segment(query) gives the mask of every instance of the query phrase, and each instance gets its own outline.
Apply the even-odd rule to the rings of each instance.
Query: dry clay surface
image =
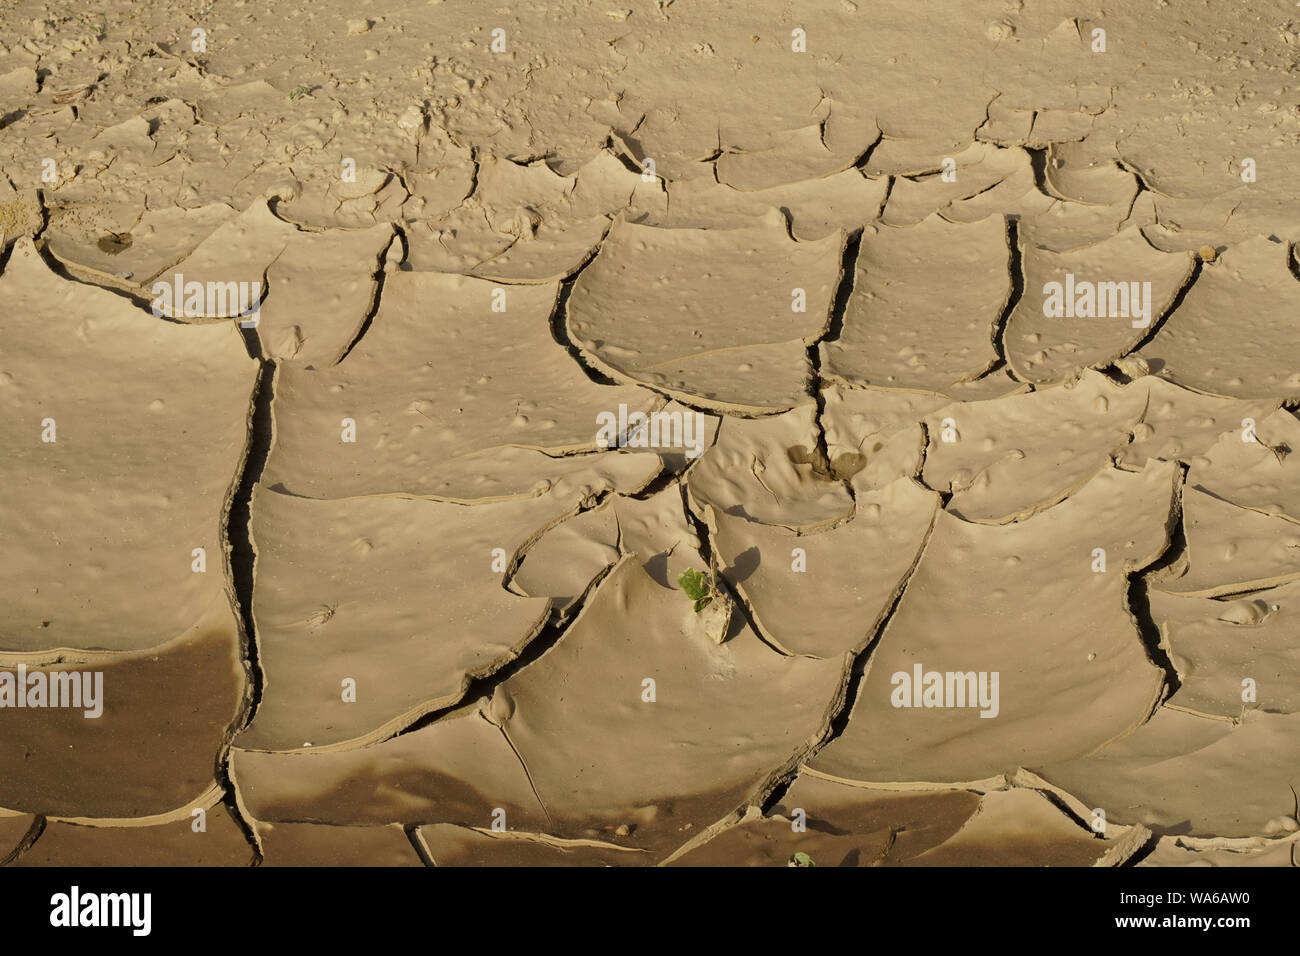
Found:
[[[0,475],[0,865],[1013,865],[1294,866],[1300,833],[1300,353],[1295,336],[1299,282],[1300,12],[1283,0],[1189,13],[1183,4],[915,3],[746,4],[743,12],[673,0],[616,9],[565,2],[490,11],[470,0],[276,7],[254,2],[87,5],[23,0],[0,8]],[[712,599],[698,610],[680,578],[704,574]]]

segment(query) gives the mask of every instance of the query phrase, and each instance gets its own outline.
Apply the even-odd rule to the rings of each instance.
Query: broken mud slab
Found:
[[[1003,179],[981,192],[949,202],[939,213],[944,219],[956,223],[975,223],[991,217],[1018,219],[1037,215],[1053,206],[1055,201],[1035,189],[1032,161],[1023,151],[1016,150],[1017,155],[1013,157],[1014,167]]]
[[[644,570],[659,586],[676,589],[680,575],[685,571],[702,564],[700,539],[686,509],[686,501],[679,483],[645,499],[635,499],[620,496],[614,499],[614,510],[618,521],[620,550],[625,555],[637,555]]]
[[[911,138],[904,135],[896,135],[891,129],[886,131],[874,146],[862,167],[868,175],[879,178],[892,177],[897,179],[921,177],[939,169],[943,158],[950,158],[970,147],[969,133],[963,133],[948,137],[940,133],[927,138]]]
[[[1042,762],[1027,758],[1024,764],[1052,786],[1072,794],[1088,807],[1104,809],[1108,821],[1123,824],[1140,823],[1159,835],[1242,838],[1272,836],[1296,831],[1294,788],[1300,788],[1300,774],[1296,773],[1300,716],[1247,712],[1239,725],[1161,707],[1148,723],[1090,756],[1062,762]]]
[[[589,838],[606,828],[629,827],[631,845],[662,851],[680,845],[735,808],[757,797],[767,783],[824,734],[844,692],[844,661],[781,657],[735,617],[727,643],[715,645],[682,592],[661,587],[632,559],[625,559],[604,579],[560,641],[526,669],[514,675],[497,690],[508,712],[501,727],[524,763],[553,824],[547,831],[565,838]],[[692,726],[710,728],[686,754],[675,745]],[[597,724],[610,731],[595,739],[584,729]],[[628,677],[612,683],[597,676],[614,672]],[[603,768],[599,776],[581,771],[590,765]]]
[[[1164,706],[1222,718],[1240,718],[1244,711],[1254,709],[1285,714],[1300,712],[1300,650],[1294,646],[1295,620],[1300,608],[1300,581],[1230,600],[1175,596],[1153,588],[1148,591],[1151,619],[1160,630],[1162,642],[1179,676],[1179,688]]]
[[[725,150],[714,163],[718,182],[741,191],[762,191],[789,184],[828,177],[851,168],[863,151],[855,144],[836,152],[824,143],[822,124],[818,123],[790,131],[766,149],[750,150]]]
[[[919,476],[927,443],[922,421],[926,414],[949,403],[945,397],[918,393],[832,386],[821,391],[823,410],[821,418],[832,475],[849,479],[856,495],[888,486],[899,479]]]
[[[947,396],[955,400],[966,401],[980,401],[1033,391],[1033,387],[1029,384],[1016,380],[1004,366],[994,369],[982,377],[973,381],[952,383],[945,391]]]
[[[376,867],[423,866],[422,861],[401,826],[329,826],[300,823],[269,823],[257,822],[255,828],[262,855],[261,866],[322,867]]]
[[[415,224],[406,230],[411,244],[411,266],[419,271],[461,273],[493,281],[522,284],[554,282],[565,278],[581,268],[599,247],[610,227],[610,220],[601,215],[574,221],[545,217],[531,206],[521,206],[512,212],[511,218],[494,222],[490,211],[475,203],[470,203],[441,220]]]
[[[824,178],[852,168],[868,145],[879,137],[879,130],[868,114],[853,113],[846,105],[841,112],[830,99],[823,98],[812,115],[817,117],[818,122],[782,132],[775,136],[761,136],[747,142],[738,140],[723,148],[714,163],[717,181],[741,191],[762,191],[785,185]],[[834,135],[828,136],[829,120],[833,112],[837,117]]]
[[[489,675],[514,658],[535,636],[550,616],[550,600],[511,595],[502,584],[524,547],[580,508],[583,493],[561,493],[473,507],[415,498],[375,497],[324,501],[300,498],[259,488],[253,502],[253,539],[258,549],[254,607],[264,692],[254,721],[238,738],[240,748],[270,750],[323,749],[374,742],[428,713],[456,704],[473,678]]]
[[[7,344],[0,361],[0,430],[13,466],[28,478],[12,505],[0,512],[0,538],[26,542],[22,554],[5,563],[2,577],[9,602],[0,632],[0,651],[39,652],[62,647],[128,652],[162,645],[210,614],[224,615],[223,627],[234,632],[235,620],[225,569],[225,513],[244,453],[257,370],[232,324],[195,329],[157,320],[118,295],[57,277],[44,263],[29,240],[22,240],[14,249],[0,282],[8,307],[0,321]]]
[[[470,828],[448,824],[437,824],[418,828],[416,832],[433,864],[440,867],[489,866],[561,867],[584,866],[598,867],[647,865],[651,860],[650,855],[642,851],[596,840],[564,840],[543,834],[516,832],[498,832],[483,828]]]
[[[322,752],[272,753],[231,749],[230,771],[242,808],[250,818],[267,822],[313,822],[350,827],[367,827],[395,823],[450,823],[468,827],[489,827],[503,819],[507,829],[546,832],[550,821],[534,790],[529,773],[499,726],[504,705],[494,715],[489,698],[428,724],[369,747]]]
[[[729,230],[661,229],[618,221],[595,258],[579,275],[567,305],[567,332],[594,367],[618,380],[643,384],[691,405],[722,412],[757,414],[783,411],[809,402],[807,347],[828,330],[845,238],[839,233],[814,243],[791,240],[783,217],[774,210],[758,226]]]
[[[782,658],[742,627],[720,648],[695,628],[690,604],[678,591],[661,588],[629,558],[605,579],[558,644],[499,688],[490,711],[506,734],[471,711],[370,748],[333,754],[259,755],[236,750],[232,771],[244,802],[258,819],[291,819],[354,823],[386,813],[389,820],[491,826],[494,808],[502,808],[509,827],[540,831],[568,839],[593,838],[626,825],[633,845],[667,852],[756,794],[773,772],[792,760],[822,734],[842,692],[842,662]],[[695,757],[684,761],[672,742],[707,714],[711,732]],[[617,672],[632,675],[629,684],[592,680],[609,667],[617,657]],[[594,740],[582,728],[594,721],[619,731]],[[591,760],[607,770],[599,778],[576,773]],[[400,774],[378,791],[372,778]],[[583,742],[580,750],[555,744],[564,740]],[[737,733],[748,742],[742,749],[734,747]]]
[[[628,410],[626,426],[612,411],[602,416],[598,445],[611,442],[610,433],[617,433],[617,444],[628,451],[654,455],[660,459],[666,472],[681,475],[692,467],[702,454],[715,443],[717,434],[724,417],[693,409],[674,400],[669,400],[645,421],[633,411]]]
[[[53,663],[14,661],[15,655],[0,655],[0,695],[13,692],[22,673],[28,682],[26,709],[5,709],[6,732],[0,739],[0,806],[52,816],[86,818],[128,818],[164,814],[192,801],[215,786],[216,767],[234,726],[242,719],[249,691],[239,632],[228,605],[191,631],[150,650],[118,654],[61,653]],[[60,700],[76,700],[68,683],[80,677],[81,705],[53,707],[53,688],[59,687]],[[36,687],[43,687],[44,706],[34,704]],[[93,701],[84,697],[87,680]]]
[[[372,312],[379,292],[378,278],[381,261],[394,236],[392,227],[385,224],[358,231],[296,234],[266,270],[267,300],[261,307],[257,330],[264,358],[292,361],[315,369],[335,364],[348,352]]]
[[[803,179],[847,167],[870,146],[879,131],[848,122],[863,136],[860,142],[837,142],[832,146],[806,130],[810,123],[827,120],[834,105],[815,81],[816,68],[809,57],[789,57],[789,35],[773,31],[755,43],[745,30],[718,30],[715,13],[703,11],[692,14],[672,12],[673,31],[685,31],[670,39],[658,30],[667,23],[648,17],[619,26],[637,31],[638,56],[619,50],[638,78],[634,83],[618,82],[623,92],[617,104],[618,115],[630,117],[632,129],[619,129],[618,116],[601,116],[618,132],[630,158],[640,164],[642,157],[654,159],[654,171],[669,181],[716,176],[713,158],[724,152],[763,153],[784,170],[779,178]],[[718,85],[725,107],[702,103],[697,96],[701,80]],[[801,129],[805,134],[783,152],[780,147]],[[769,182],[743,183],[758,188]],[[752,164],[739,157],[742,169]]]
[[[1246,420],[1262,421],[1280,406],[1280,399],[1251,401],[1237,400],[1202,394],[1173,384],[1159,377],[1144,375],[1133,383],[1143,383],[1148,391],[1145,409],[1133,427],[1131,441],[1116,452],[1115,461],[1118,466],[1137,470],[1143,467],[1148,459],[1190,461],[1204,454],[1227,432],[1239,434]]]
[[[239,294],[223,295],[220,303],[206,290],[210,287],[225,289],[230,281],[248,284],[263,283],[267,269],[299,234],[297,227],[276,217],[264,201],[254,203],[237,216],[220,226],[181,261],[157,277],[163,287],[181,285],[181,297],[179,302],[174,292],[167,290],[156,299],[155,309],[165,316],[198,323],[241,316],[251,308],[246,296]],[[205,292],[191,299],[190,283],[197,283]]]
[[[1012,311],[1002,338],[1008,363],[1017,377],[1038,385],[1059,383],[1075,377],[1084,369],[1105,367],[1135,347],[1148,335],[1152,326],[1164,314],[1193,273],[1195,261],[1190,254],[1172,255],[1156,251],[1134,226],[1116,236],[1081,250],[1060,254],[1033,247],[1022,248],[1025,293]]]
[[[1186,487],[1183,493],[1183,526],[1187,543],[1186,560],[1154,575],[1150,583],[1159,589],[1186,596],[1216,597],[1270,587],[1300,578],[1300,527],[1295,522],[1238,506],[1193,487]]]
[[[594,509],[583,512],[548,529],[520,555],[517,571],[510,577],[510,589],[527,597],[552,597],[551,610],[563,619],[576,606],[596,578],[619,560],[619,526],[613,504],[606,501]],[[663,493],[680,501],[680,493],[673,487]]]
[[[1000,317],[1012,293],[1006,230],[1001,219],[989,218],[971,225],[955,224],[935,216],[904,229],[885,227],[863,233],[853,288],[838,339],[820,344],[822,374],[830,382],[943,393],[953,383],[978,379],[999,360],[994,341]],[[937,272],[945,277],[941,284],[933,281]]]
[[[1160,837],[1151,852],[1138,862],[1137,866],[1152,867],[1294,867],[1300,865],[1300,837],[1294,836],[1270,840],[1260,839],[1231,840],[1218,838],[1209,839],[1181,836]]]
[[[1016,178],[1020,193],[1033,189],[1034,182],[1030,155],[1019,149],[1004,149],[984,142],[976,142],[946,158],[939,168],[921,175],[897,177],[879,221],[884,225],[894,227],[914,227],[935,214],[948,214],[954,204],[987,192],[1007,180]]]
[[[791,235],[800,242],[822,240],[842,229],[847,234],[858,230],[876,218],[889,190],[888,179],[873,179],[854,168],[824,178],[808,180],[756,191],[741,191],[709,179],[697,179],[667,183],[668,205],[663,213],[650,213],[645,220],[632,220],[665,229],[730,229],[760,226],[773,208],[788,216]]]
[[[306,232],[276,217],[262,201],[222,225],[180,262],[162,271],[155,282],[141,282],[138,291],[147,294],[157,314],[197,323],[224,318],[239,318],[243,327],[257,329],[263,357],[291,361],[311,367],[324,367],[342,360],[371,314],[377,295],[381,258],[395,237],[392,227],[385,224],[358,231]]]
[[[984,793],[975,811],[956,833],[939,845],[907,862],[914,866],[1119,866],[1141,848],[1151,834],[1143,827],[1110,827],[1105,838],[1067,815],[1042,793],[1031,789],[1013,788]]]
[[[1111,456],[1128,442],[1132,428],[1146,404],[1146,391],[1142,385],[1118,386],[1100,373],[1088,371],[1073,384],[985,401],[954,403],[924,416],[929,440],[922,477],[927,486],[952,493],[946,509],[965,520],[998,523],[1021,519],[1067,498],[1109,467]]]
[[[576,454],[556,457],[539,450],[509,446],[504,446],[471,453],[449,462],[420,489],[426,498],[460,504],[489,504],[555,493],[567,496],[577,491],[585,506],[591,506],[607,493],[636,494],[642,492],[663,473],[663,458],[656,454],[636,454],[632,452]]]
[[[902,866],[951,837],[976,810],[980,796],[967,790],[942,790],[899,792],[853,786],[804,772],[797,777],[779,804],[765,816],[757,807],[750,807],[742,819],[671,861],[672,866],[787,866],[796,853],[806,854],[815,866]]]
[[[550,529],[525,550],[510,583],[511,589],[529,596],[551,596],[554,610],[566,619],[595,580],[625,555],[636,555],[646,573],[664,588],[675,588],[680,574],[701,564],[699,539],[687,518],[680,485],[674,482],[643,500],[619,495],[595,509],[582,513]]]
[[[638,217],[662,211],[667,201],[658,179],[648,182],[618,161],[612,153],[603,150],[570,176],[559,176],[544,162],[521,164],[487,154],[479,161],[472,195],[443,218],[413,221],[406,230],[412,242],[411,265],[418,271],[462,273],[496,281],[523,283],[552,282],[572,274],[591,258],[609,230],[613,215]]]
[[[746,601],[758,630],[769,642],[787,653],[842,660],[844,653],[862,651],[902,589],[940,505],[940,497],[909,478],[901,478],[881,490],[858,492],[852,519],[827,530],[804,534],[707,509],[707,517],[714,546],[725,563],[721,571]]]
[[[106,232],[98,218],[87,216],[80,204],[52,204],[46,236],[50,253],[70,270],[100,284],[119,282],[143,295],[160,274],[186,257],[214,232],[236,216],[236,210],[222,202],[194,208],[172,207],[142,210],[138,219],[124,232]]]
[[[871,656],[847,727],[808,763],[817,772],[849,782],[963,782],[1011,771],[1018,763],[1081,756],[1141,725],[1156,705],[1164,683],[1164,673],[1148,660],[1137,625],[1128,607],[1129,573],[1144,567],[1166,550],[1177,469],[1173,464],[1152,464],[1141,474],[1107,470],[1064,501],[1026,520],[1002,526],[968,523],[948,512],[940,513],[908,585]]]
[[[817,406],[808,404],[783,414],[753,419],[726,418],[720,426],[717,439],[687,475],[687,489],[692,508],[701,515],[705,504],[724,514],[740,516],[759,523],[807,531],[837,523],[853,513],[853,499],[818,448]]]
[[[1058,199],[1095,206],[1131,205],[1141,187],[1136,176],[1113,160],[1097,155],[1093,149],[1082,142],[1056,141],[1047,148],[1044,166],[1044,185]]]
[[[1240,507],[1300,523],[1300,453],[1300,422],[1291,411],[1279,410],[1265,417],[1242,416],[1239,428],[1225,433],[1189,470],[1187,479],[1190,486]]]
[[[278,369],[275,386],[275,442],[263,480],[297,495],[334,498],[393,493],[471,500],[531,494],[579,468],[659,469],[652,456],[641,455],[614,462],[602,454],[591,461],[558,457],[599,450],[600,413],[618,414],[621,406],[644,413],[657,408],[663,400],[643,388],[600,385],[590,380],[550,334],[548,320],[558,298],[558,285],[503,287],[463,276],[400,272],[387,277],[379,310],[368,333],[339,366],[314,371],[288,366]]]
[[[1095,206],[1065,201],[1053,202],[1045,208],[1028,210],[1020,219],[1019,236],[1022,246],[1060,255],[1084,254],[1094,247],[1112,240],[1118,235],[1135,228],[1140,230],[1152,247],[1168,254],[1185,254],[1196,247],[1181,247],[1169,248],[1164,244],[1153,241],[1149,234],[1156,223],[1156,205],[1149,193],[1141,193],[1133,202],[1125,201],[1108,206]],[[1036,289],[1032,292],[1037,298],[1040,290]]]
[[[1300,372],[1296,368],[1290,322],[1295,307],[1297,284],[1290,268],[1288,244],[1257,236],[1232,247],[1205,268],[1185,300],[1140,353],[1156,373],[1182,385],[1205,393],[1242,398],[1300,398]]]
[[[217,866],[251,866],[256,858],[240,824],[223,804],[218,803],[184,819],[143,826],[100,826],[49,820],[36,843],[17,861],[17,866],[114,867],[156,866],[161,867]]]

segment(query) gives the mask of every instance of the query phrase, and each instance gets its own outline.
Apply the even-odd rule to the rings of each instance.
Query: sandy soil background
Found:
[[[1300,800],[1300,348],[1296,344],[1300,225],[1300,4],[987,2],[617,3],[102,3],[0,4],[0,476],[0,863],[47,864],[752,865],[1295,865]],[[19,682],[73,671],[102,675],[102,714],[38,704]],[[598,423],[646,416],[695,429],[650,447],[601,443]],[[230,297],[185,308],[186,284],[261,290],[256,322]],[[679,576],[715,567],[711,604],[696,612]]]

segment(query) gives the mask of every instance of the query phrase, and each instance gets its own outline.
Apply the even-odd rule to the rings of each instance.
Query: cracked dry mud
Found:
[[[1284,0],[1200,8],[979,0],[952,8],[898,1],[744,8],[663,0],[629,9],[566,3],[487,11],[469,0],[276,8],[251,0],[144,5],[17,1],[0,10],[0,468],[8,494],[0,515],[0,865],[784,865],[798,852],[820,865],[1296,865],[1300,830],[1300,350],[1299,9]],[[678,578],[714,568],[714,604],[697,614]],[[160,308],[158,282],[183,294]]]

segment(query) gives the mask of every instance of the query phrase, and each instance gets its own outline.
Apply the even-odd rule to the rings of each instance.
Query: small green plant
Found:
[[[715,582],[703,572],[692,569],[686,569],[677,579],[678,584],[686,594],[694,603],[694,610],[698,613],[711,603],[718,592]]]
[[[310,87],[305,84],[299,84],[293,88],[289,94],[289,99],[292,101],[310,92]]]
[[[787,865],[791,867],[814,867],[816,864],[808,854],[803,852],[795,852],[789,859]]]
[[[717,644],[722,644],[726,639],[733,611],[733,603],[729,595],[719,585],[715,559],[711,555],[709,574],[689,568],[677,577],[678,585],[693,603],[693,610],[698,615],[704,633]]]
[[[106,28],[107,24],[106,15],[101,14],[98,22],[93,21],[89,16],[83,15],[77,17],[81,22],[91,29],[97,39],[103,39],[106,34]]]

